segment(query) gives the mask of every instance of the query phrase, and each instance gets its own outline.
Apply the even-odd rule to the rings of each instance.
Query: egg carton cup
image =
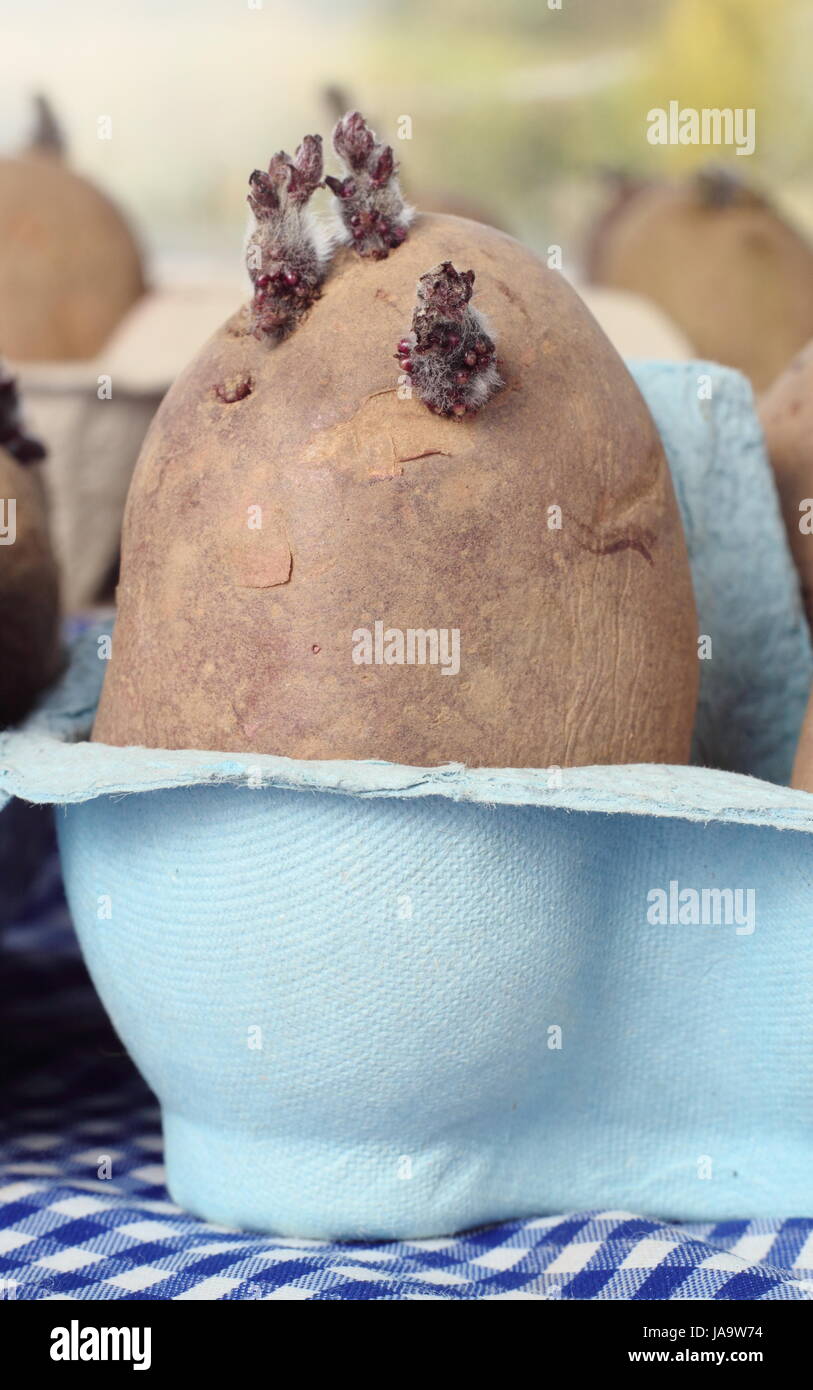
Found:
[[[130,479],[149,425],[166,391],[199,347],[231,312],[239,299],[233,287],[216,285],[153,289],[136,302],[98,356],[84,361],[16,364],[30,428],[48,445],[49,457],[43,475],[48,498],[52,537],[61,575],[63,604],[70,613],[91,605],[111,587],[117,564],[123,515]]]
[[[712,636],[712,659],[702,661],[696,756],[721,768],[637,765],[550,769],[413,768],[384,762],[300,761],[277,757],[111,747],[87,742],[104,670],[100,632],[83,634],[64,679],[23,729],[0,737],[0,788],[32,803],[54,803],[68,898],[91,975],[120,1035],[161,1102],[169,1189],[178,1203],[212,1221],[285,1235],[359,1239],[440,1235],[489,1221],[585,1207],[621,1207],[673,1220],[799,1216],[813,1212],[813,796],[785,787],[813,667],[807,630],[749,388],[737,374],[701,363],[633,367],[665,440],[688,539],[702,632]],[[698,398],[698,378],[712,378],[712,400]]]

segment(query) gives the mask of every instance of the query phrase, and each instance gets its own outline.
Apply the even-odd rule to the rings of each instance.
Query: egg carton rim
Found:
[[[70,805],[95,799],[186,787],[225,785],[378,798],[410,799],[437,796],[456,801],[495,806],[526,806],[602,814],[628,814],[695,821],[763,825],[813,834],[813,795],[740,774],[693,766],[635,764],[529,769],[470,768],[456,762],[436,767],[415,767],[383,761],[309,761],[264,754],[124,747],[88,742],[106,664],[98,659],[98,640],[110,632],[110,623],[95,623],[73,640],[64,674],[24,724],[0,735],[0,809],[13,797],[39,804]]]

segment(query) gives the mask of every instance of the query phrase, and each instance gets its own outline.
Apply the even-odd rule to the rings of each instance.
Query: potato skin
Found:
[[[813,694],[808,704],[794,761],[791,779],[790,787],[813,793]]]
[[[20,362],[92,358],[100,350],[129,307],[145,292],[139,250],[120,211],[98,190],[51,155],[31,154],[17,158],[0,160],[0,347],[7,358]]]
[[[800,578],[802,592],[809,623],[813,624],[813,535],[799,528],[808,513],[799,505],[813,497],[813,342],[810,342],[790,363],[759,400],[759,414],[776,480],[789,542]]]
[[[249,337],[243,310],[212,338],[168,393],[144,444],[126,507],[118,622],[93,738],[106,743],[273,753],[299,758],[380,758],[413,765],[537,766],[687,760],[696,696],[696,620],[686,550],[669,473],[655,426],[623,363],[568,283],[507,235],[449,216],[421,216],[404,245],[382,263],[341,254],[319,300],[291,337],[275,348]],[[398,399],[395,344],[410,324],[418,276],[445,258],[477,274],[474,300],[495,333],[504,387],[477,416],[460,421],[437,418],[416,399]],[[460,630],[461,672],[447,678],[437,665],[355,665],[352,634],[379,619],[389,628]],[[248,528],[248,508],[262,507],[262,530]],[[561,508],[561,529],[549,528],[550,508]]]
[[[613,212],[591,254],[591,277],[597,283],[646,295],[658,304],[688,337],[698,355],[741,370],[758,390],[765,388],[813,334],[813,248],[767,204],[754,197],[725,207],[704,207],[690,186],[655,184],[640,188]]]
[[[0,729],[17,722],[27,714],[37,695],[57,673],[59,664],[58,634],[58,588],[57,571],[48,536],[42,489],[35,470],[20,465],[4,450],[0,448],[0,498],[6,503],[13,498],[16,504],[16,537],[13,544],[0,544]],[[9,511],[4,505],[0,518],[5,522]]]
[[[790,363],[759,400],[759,412],[768,451],[776,480],[789,542],[799,576],[802,596],[809,624],[813,627],[813,534],[800,528],[800,524],[811,525],[811,507],[802,505],[813,500],[813,342],[810,342]],[[813,694],[807,710],[796,755],[791,781],[793,787],[813,792]]]

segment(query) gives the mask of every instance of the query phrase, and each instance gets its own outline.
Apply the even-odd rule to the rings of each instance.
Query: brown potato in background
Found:
[[[9,517],[8,501],[16,502],[15,540],[9,544],[0,541],[0,728],[18,722],[29,710],[38,694],[57,673],[59,663],[58,594],[57,573],[49,542],[41,484],[35,470],[21,465],[0,447],[0,521],[7,525]]]
[[[745,188],[725,206],[707,205],[691,183],[646,184],[618,197],[601,221],[590,245],[590,276],[597,283],[646,295],[659,305],[689,338],[697,355],[741,370],[758,390],[766,387],[813,334],[813,248],[781,218],[771,205]]]
[[[125,313],[144,291],[140,254],[125,219],[105,195],[66,166],[57,155],[33,151],[15,158],[0,159],[0,351],[18,363],[90,358],[99,351]]]

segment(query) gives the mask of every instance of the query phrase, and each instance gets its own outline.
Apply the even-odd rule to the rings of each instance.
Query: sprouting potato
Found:
[[[247,244],[253,298],[207,343],[168,393],[151,428],[133,478],[125,516],[118,620],[93,738],[110,744],[270,753],[299,758],[378,758],[418,765],[538,766],[687,760],[696,698],[696,619],[685,543],[663,448],[647,407],[620,358],[567,281],[517,242],[490,227],[447,215],[413,216],[400,196],[392,153],[354,112],[339,122],[333,139],[345,173],[327,178],[341,217],[343,245],[329,247],[308,206],[322,179],[321,141],[309,135],[292,158],[281,152],[250,179],[255,223]]]

